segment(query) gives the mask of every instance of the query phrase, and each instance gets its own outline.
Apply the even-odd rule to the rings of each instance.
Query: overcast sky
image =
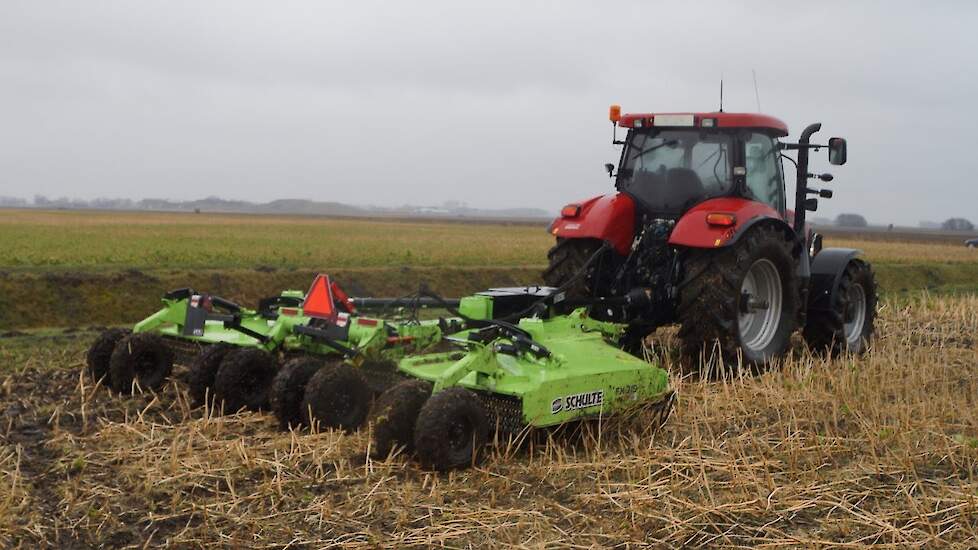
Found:
[[[726,111],[757,111],[751,71],[756,70],[762,111],[784,119],[794,138],[808,122],[823,122],[822,140],[837,134],[849,140],[849,164],[834,168],[836,197],[823,203],[817,216],[859,211],[872,222],[909,224],[961,215],[978,223],[978,192],[975,124],[978,120],[978,2],[627,2],[384,2],[76,2],[0,0],[0,195],[195,199],[210,195],[257,201],[298,198],[387,206],[464,201],[475,207],[538,207],[555,211],[566,202],[613,191],[601,164],[618,161],[606,107],[619,102],[625,111],[708,111],[717,108],[718,82],[723,74]],[[814,168],[830,170],[823,150]]]

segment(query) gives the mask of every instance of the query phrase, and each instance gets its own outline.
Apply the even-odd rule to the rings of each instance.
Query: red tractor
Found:
[[[826,146],[809,142],[821,124],[807,126],[796,144],[779,141],[789,134],[784,122],[767,115],[717,112],[699,113],[622,114],[619,106],[611,106],[611,123],[628,129],[623,145],[617,172],[611,163],[605,166],[618,192],[567,205],[549,229],[556,238],[543,279],[558,290],[556,299],[593,303],[592,314],[630,323],[624,346],[632,349],[660,325],[679,322],[683,348],[689,356],[718,355],[724,364],[765,365],[788,352],[791,335],[800,327],[809,346],[830,353],[863,353],[873,333],[877,299],[874,272],[856,249],[822,248],[822,237],[806,228],[805,212],[817,210],[818,197],[831,198],[832,191],[809,188],[810,178],[831,182],[832,175],[808,173],[809,151],[827,148],[830,164],[846,163],[846,141],[832,137]],[[782,158],[796,165],[797,183],[792,211],[787,202]],[[797,150],[797,161],[782,153]]]

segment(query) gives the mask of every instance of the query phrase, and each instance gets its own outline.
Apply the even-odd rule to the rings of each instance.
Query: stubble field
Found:
[[[973,547],[978,539],[978,383],[976,255],[958,247],[872,241],[857,243],[885,275],[877,340],[866,357],[829,359],[809,355],[799,341],[783,365],[761,375],[721,381],[700,381],[679,358],[670,329],[656,334],[651,353],[669,369],[681,399],[667,426],[653,433],[645,412],[538,435],[520,448],[500,447],[477,469],[445,474],[428,473],[403,456],[376,462],[368,454],[369,434],[280,432],[271,416],[251,413],[221,417],[188,408],[182,370],[163,391],[121,400],[82,377],[85,349],[96,333],[91,324],[108,324],[84,304],[72,315],[40,316],[58,322],[4,325],[0,343],[0,546],[7,547],[344,547],[673,547]],[[150,291],[184,274],[208,282],[225,260],[234,275],[216,281],[248,293],[336,265],[364,286],[396,291],[387,274],[434,279],[455,288],[520,279],[538,271],[550,240],[541,227],[233,217],[233,221],[177,221],[166,215],[47,213],[48,219],[0,211],[0,265],[5,281],[0,300],[21,300],[9,291],[36,292],[47,284],[65,284],[109,309],[113,283],[130,293]],[[329,242],[304,261],[299,255],[262,269],[277,254],[297,254],[282,242],[316,243]],[[177,234],[186,238],[170,246],[187,260],[152,261],[152,243],[170,243]],[[242,239],[264,241],[267,252],[242,252]],[[23,239],[30,228],[48,235],[7,248],[11,238]],[[221,236],[215,245],[199,233],[210,223]],[[405,255],[421,260],[379,260],[370,254]],[[355,244],[337,233],[371,234]],[[137,319],[152,310],[128,303]],[[86,251],[119,261],[93,261]],[[193,251],[208,250],[206,262]]]

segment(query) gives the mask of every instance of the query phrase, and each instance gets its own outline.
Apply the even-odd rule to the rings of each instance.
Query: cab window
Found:
[[[746,187],[750,198],[767,204],[779,212],[784,212],[785,205],[784,190],[779,162],[779,153],[774,140],[766,134],[753,132],[748,135],[745,144],[746,176]]]
[[[733,133],[688,129],[663,129],[649,128],[630,131],[616,183],[619,189],[626,192],[641,203],[647,211],[660,215],[679,215],[691,206],[708,198],[729,194],[733,187],[733,181],[731,177],[732,153],[735,141]]]

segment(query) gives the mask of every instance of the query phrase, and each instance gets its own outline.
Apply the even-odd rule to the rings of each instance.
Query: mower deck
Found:
[[[545,349],[541,352],[519,351],[517,339],[510,335],[503,335],[484,343],[472,340],[455,337],[447,338],[468,350],[408,357],[399,362],[399,370],[407,375],[432,382],[435,392],[451,386],[461,386],[482,395],[492,395],[488,403],[498,422],[510,430],[519,426],[547,427],[585,417],[610,414],[636,404],[663,401],[669,394],[668,374],[662,369],[610,345],[609,340],[619,335],[622,326],[591,320],[583,308],[570,314],[546,319],[522,319],[516,326],[530,336],[533,342]]]

